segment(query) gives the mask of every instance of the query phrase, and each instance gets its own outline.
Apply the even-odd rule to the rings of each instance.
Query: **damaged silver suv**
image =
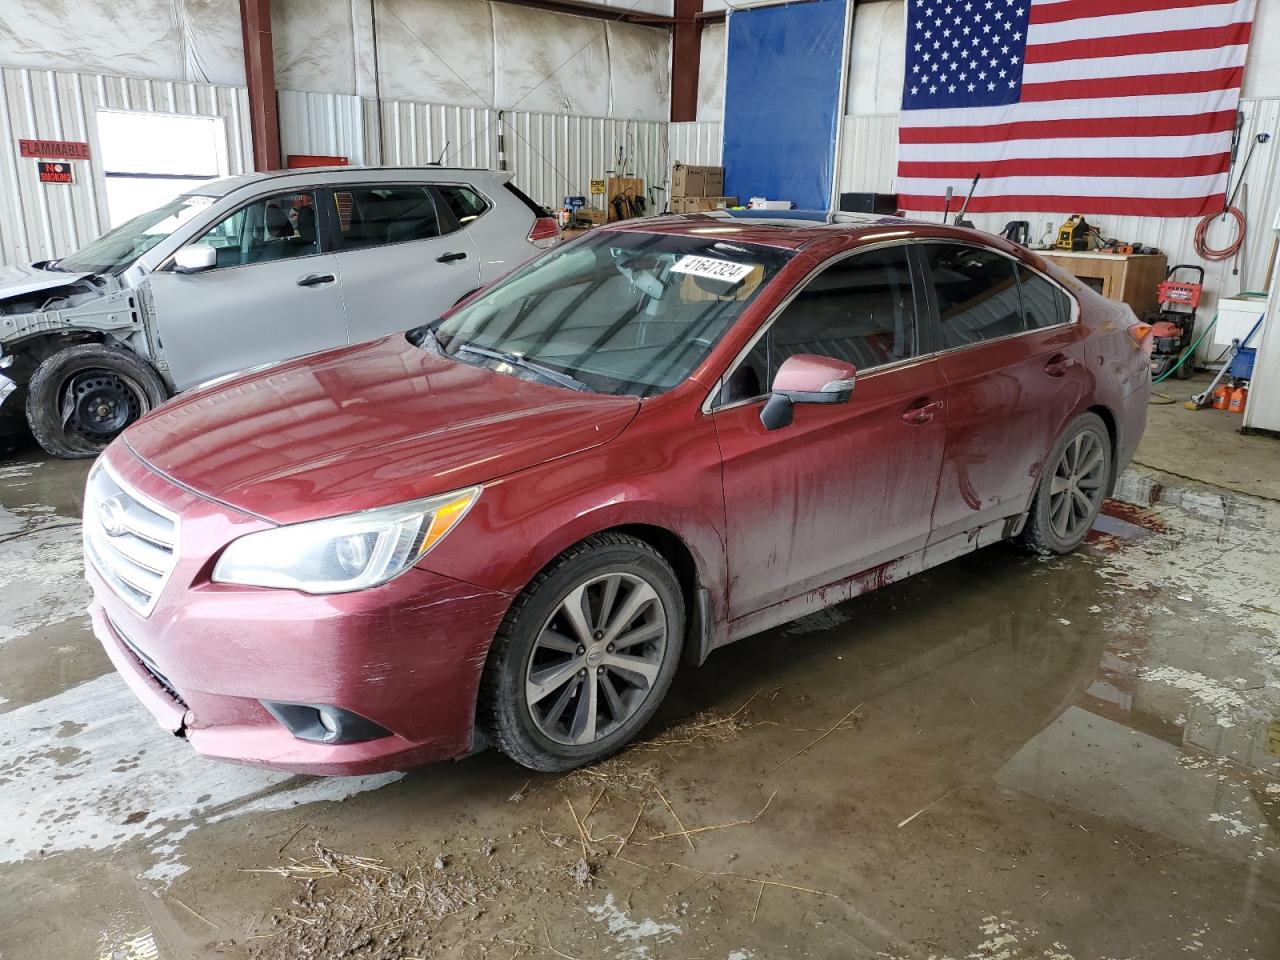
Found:
[[[434,318],[465,296],[560,240],[558,225],[499,173],[472,169],[340,167],[263,173],[210,182],[116,228],[68,257],[27,266],[0,267],[0,407],[6,411],[25,402],[26,421],[41,447],[57,457],[93,457],[129,424],[173,394],[279,361],[407,329]]]

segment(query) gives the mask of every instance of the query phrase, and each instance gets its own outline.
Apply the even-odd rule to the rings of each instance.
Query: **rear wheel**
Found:
[[[679,660],[684,630],[684,603],[677,579],[668,563],[650,545],[624,535],[607,533],[591,537],[563,553],[520,594],[497,632],[482,682],[480,720],[483,730],[504,752],[523,765],[541,771],[563,771],[604,758],[626,744],[649,721],[667,691]]]
[[[29,427],[40,446],[54,456],[70,459],[95,456],[128,425],[164,401],[167,395],[165,385],[153,368],[140,358],[126,350],[95,344],[81,344],[64,349],[43,360],[29,382],[26,410]]]
[[[1057,443],[1046,461],[1047,468],[1040,479],[1027,522],[1019,540],[1039,552],[1063,554],[1070,552],[1080,545],[1095,521],[1105,499],[1111,468],[1111,440],[1105,424],[1096,414],[1086,413],[1074,420]]]

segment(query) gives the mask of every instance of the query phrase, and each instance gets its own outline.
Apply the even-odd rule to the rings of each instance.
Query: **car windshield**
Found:
[[[668,390],[685,380],[759,292],[792,256],[791,252],[753,244],[736,243],[713,235],[673,235],[596,229],[578,241],[550,253],[519,270],[473,302],[428,327],[439,350],[462,361],[492,365],[504,371],[593,392],[648,397]],[[429,338],[420,334],[413,342],[421,343]]]
[[[197,195],[185,195],[125,222],[79,250],[50,264],[52,268],[65,272],[109,274],[122,272],[141,255],[169,236],[187,222],[213,204],[217,198]]]

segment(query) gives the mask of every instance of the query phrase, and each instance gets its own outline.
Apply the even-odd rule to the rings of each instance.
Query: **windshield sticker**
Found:
[[[714,258],[691,255],[685,255],[675,262],[671,268],[672,272],[688,274],[724,282],[728,284],[737,284],[756,269],[754,265],[738,263]]]

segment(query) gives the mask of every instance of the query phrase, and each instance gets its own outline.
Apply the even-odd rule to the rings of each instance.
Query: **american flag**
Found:
[[[908,0],[906,66],[896,187],[903,210],[941,211],[947,186],[955,188],[957,211],[975,174],[982,177],[968,210],[975,212],[1042,211],[1171,217],[1201,216],[1221,208],[1228,177],[1230,147],[1256,0]]]

